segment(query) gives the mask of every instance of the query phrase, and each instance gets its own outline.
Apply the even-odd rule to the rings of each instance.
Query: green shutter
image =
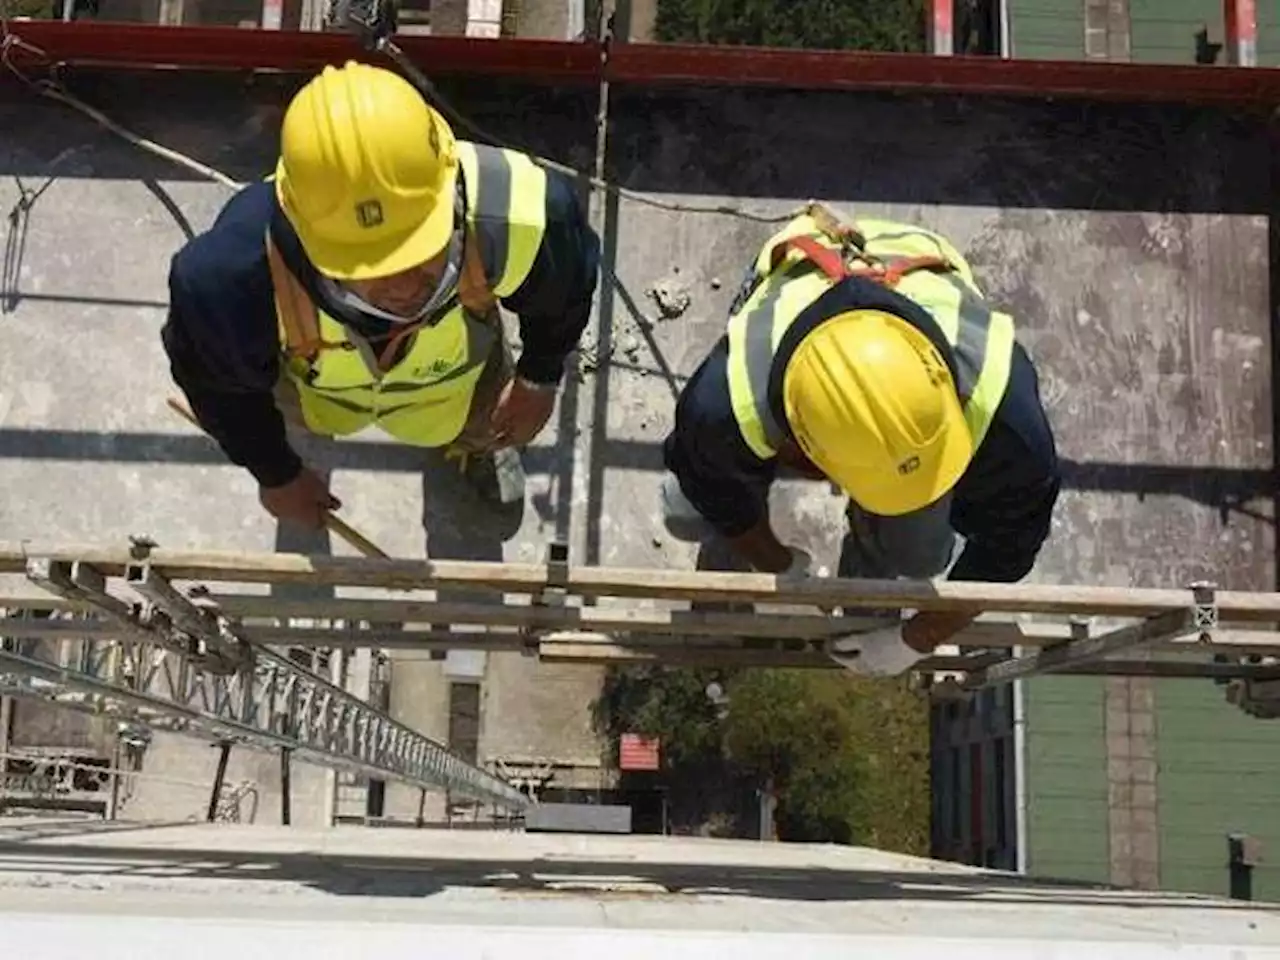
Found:
[[[1132,61],[1137,62],[1174,64],[1195,64],[1196,33],[1207,26],[1210,42],[1222,43],[1223,37],[1223,0],[1129,0]],[[1226,50],[1219,53],[1218,64],[1226,63]]]
[[[1013,57],[1023,59],[1080,60],[1084,58],[1084,5],[1082,0],[1009,0],[1008,7],[1010,39]]]
[[[1036,876],[1104,882],[1110,881],[1108,798],[1106,774],[1104,688],[1101,678],[1045,676],[1029,680],[1024,687],[1026,730],[1027,871]]]
[[[1254,869],[1254,898],[1280,900],[1280,820],[1276,813],[1280,799],[1280,721],[1255,720],[1224,701],[1223,689],[1207,680],[1161,681],[1157,697],[1158,791],[1161,857],[1161,885],[1163,889],[1224,895],[1228,892],[1227,833],[1237,831],[1251,834],[1262,841],[1262,864]]]

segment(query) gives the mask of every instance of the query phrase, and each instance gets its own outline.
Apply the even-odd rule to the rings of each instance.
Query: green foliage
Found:
[[[658,0],[655,30],[657,41],[815,49],[852,49],[891,52],[923,52],[925,44],[924,0],[735,0]]]
[[[720,755],[720,729],[715,707],[705,694],[707,684],[720,676],[720,671],[700,670],[675,670],[657,667],[612,671],[606,678],[603,691],[593,708],[595,726],[615,748],[621,733],[630,732],[661,739],[663,745],[662,758],[665,767],[695,766],[717,761]]]
[[[772,788],[778,801],[776,820],[781,839],[865,844],[910,853],[927,853],[929,840],[928,709],[901,681],[859,679],[846,673],[787,670],[718,671],[646,668],[613,671],[595,708],[597,727],[616,746],[618,734],[628,731],[661,738],[665,781],[675,795],[706,794],[727,783]],[[721,710],[705,696],[710,681],[718,681],[728,694],[727,710]]]
[[[844,708],[842,689],[830,681],[844,678],[815,676],[797,671],[775,670],[743,673],[731,686],[731,707],[725,721],[724,744],[729,757],[764,783],[771,783],[778,799],[777,822],[780,838],[849,843],[854,839],[860,817],[860,790],[864,776],[860,754]]]
[[[8,17],[27,17],[35,19],[50,19],[53,14],[53,0],[0,0],[0,10]]]

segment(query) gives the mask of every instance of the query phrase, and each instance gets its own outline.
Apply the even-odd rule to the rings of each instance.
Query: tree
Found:
[[[721,729],[716,707],[706,694],[707,684],[724,679],[724,671],[640,667],[610,671],[606,677],[603,690],[593,707],[595,727],[615,748],[622,733],[630,732],[659,739],[662,744],[662,763],[668,767],[695,766],[718,761],[721,755]]]
[[[784,840],[850,843],[856,834],[860,803],[859,788],[864,778],[858,746],[851,738],[852,731],[844,709],[843,694],[833,679],[791,670],[768,670],[742,674],[730,687],[730,705],[726,719],[725,748],[729,758],[763,785],[771,785],[778,802],[776,819],[779,837]]]
[[[925,48],[925,25],[924,0],[713,0],[658,0],[655,34],[659,42],[673,42],[815,49],[853,49],[892,52],[922,52]]]
[[[771,787],[777,800],[776,823],[781,839],[865,844],[909,853],[926,854],[929,846],[928,708],[902,681],[861,679],[843,672],[796,670],[698,670],[646,667],[612,670],[594,707],[597,728],[615,748],[621,732],[633,732],[661,739],[664,780],[673,804],[686,818],[745,818],[757,788]],[[722,685],[728,698],[719,706],[706,695],[712,681]]]

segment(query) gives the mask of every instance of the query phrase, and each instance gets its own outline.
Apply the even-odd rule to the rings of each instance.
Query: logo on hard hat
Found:
[[[919,456],[913,456],[903,461],[897,467],[898,472],[902,475],[908,475],[920,468],[921,462]]]
[[[356,203],[355,212],[357,221],[362,228],[370,229],[381,225],[384,221],[384,216],[382,204],[376,198]]]

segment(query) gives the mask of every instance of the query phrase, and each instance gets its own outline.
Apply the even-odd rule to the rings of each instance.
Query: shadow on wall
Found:
[[[1269,149],[1265,115],[1189,105],[1133,104],[952,95],[918,95],[860,92],[694,89],[654,92],[616,85],[610,91],[609,173],[625,186],[642,191],[716,196],[857,198],[860,202],[1100,211],[1263,213],[1269,209]]]
[[[1259,519],[1267,516],[1254,501],[1269,500],[1280,482],[1280,475],[1270,469],[1086,462],[1063,458],[1064,488],[1082,492],[1100,492],[1144,496],[1175,496],[1215,509],[1226,524],[1234,512]],[[100,462],[226,465],[225,457],[211,440],[197,436],[179,436],[170,434],[0,428],[0,458],[73,462]],[[338,443],[326,458],[328,469],[423,473],[423,451],[390,442]],[[594,447],[594,460],[604,469],[663,471],[660,442],[605,439]],[[534,447],[524,453],[525,472],[532,476],[549,473],[564,460],[553,447]],[[300,542],[295,535],[284,533],[278,539],[279,548],[285,542]],[[463,549],[474,552],[480,548],[467,543]],[[432,515],[445,508],[432,506]],[[539,509],[549,509],[549,505],[534,505]]]

